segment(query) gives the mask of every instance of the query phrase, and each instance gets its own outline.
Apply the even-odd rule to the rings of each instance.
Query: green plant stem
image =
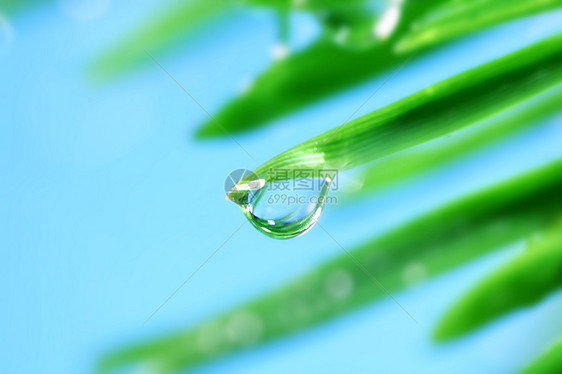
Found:
[[[480,255],[528,236],[543,229],[562,209],[562,161],[558,161],[537,170],[446,205],[352,249],[353,256],[390,291],[395,291],[464,263]],[[108,372],[134,364],[156,365],[163,373],[180,371],[213,358],[253,346],[275,338],[299,331],[340,315],[387,295],[366,276],[347,255],[342,254],[282,287],[191,329],[119,349],[106,355],[101,362],[101,371]],[[241,320],[248,321],[255,333],[248,338],[225,335]]]

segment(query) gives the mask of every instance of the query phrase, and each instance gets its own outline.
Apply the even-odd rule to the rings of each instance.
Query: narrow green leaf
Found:
[[[436,9],[426,17],[412,25],[411,31],[396,43],[396,50],[402,53],[410,53],[416,50],[439,44],[476,31],[484,29],[490,26],[521,17],[535,14],[558,8],[562,9],[562,0],[474,0],[472,1],[461,1],[448,3]]]
[[[268,182],[294,176],[294,171],[305,169],[310,170],[335,169],[340,171],[349,169],[475,124],[518,104],[562,82],[562,33],[528,47],[435,84],[401,100],[310,139],[274,157],[257,168],[253,173]],[[248,192],[231,192],[230,198],[234,201],[240,200],[234,195]],[[285,176],[275,172],[278,168],[286,171]],[[243,179],[241,183],[249,182]]]
[[[435,330],[434,337],[438,340],[446,340],[458,337],[474,330],[500,317],[517,309],[535,304],[555,290],[562,287],[562,225],[559,221],[550,231],[544,233],[544,237],[532,241],[526,251],[506,265],[497,270],[483,280],[464,295],[444,315]]]
[[[244,132],[263,126],[269,121],[306,106],[337,92],[350,87],[400,64],[409,56],[415,53],[417,58],[434,48],[459,37],[516,18],[553,8],[559,0],[541,0],[537,1],[517,0],[514,5],[506,4],[506,0],[486,0],[487,9],[482,0],[473,5],[473,1],[423,0],[425,1],[404,1],[401,6],[398,25],[387,39],[375,41],[367,48],[347,48],[334,42],[326,37],[314,43],[304,50],[291,55],[287,58],[274,64],[256,79],[248,91],[227,103],[215,116],[229,133]],[[212,121],[207,121],[199,127],[195,135],[201,138],[226,136],[224,132]],[[424,40],[418,41],[418,21],[423,19],[427,35]],[[478,23],[473,23],[474,12],[485,13]],[[402,47],[398,48],[396,43],[401,40]],[[443,26],[444,21],[451,22]]]
[[[521,374],[558,374],[562,372],[562,339],[554,344],[545,352],[537,358],[521,371]]]
[[[525,237],[540,230],[562,210],[562,160],[540,169],[461,199],[420,217],[402,226],[352,249],[353,256],[390,291],[395,291],[461,264],[482,254]],[[347,255],[342,254],[280,288],[193,328],[116,350],[103,357],[100,366],[102,372],[109,372],[136,365],[148,365],[166,373],[178,372],[216,357],[251,347],[269,340],[302,330],[343,314],[360,306],[387,295],[365,275]]]
[[[394,65],[406,58],[394,54],[388,45],[379,43],[366,50],[343,49],[325,37],[300,52],[296,52],[285,59],[277,61],[264,73],[255,80],[248,91],[233,99],[214,115],[219,123],[230,133],[237,133],[251,130],[277,117],[303,107],[328,95],[344,89]],[[225,132],[212,120],[208,120],[197,129],[195,137],[202,138],[225,136]]]
[[[292,54],[283,60],[277,61],[266,71],[255,80],[248,91],[235,98],[224,106],[215,116],[222,126],[230,133],[245,132],[264,125],[268,121],[289,113],[372,77],[404,62],[408,55],[396,54],[393,49],[394,41],[418,17],[420,17],[445,0],[426,0],[422,3],[417,1],[404,3],[400,20],[393,34],[387,40],[375,40],[368,48],[347,48],[325,35],[303,50]],[[200,138],[225,136],[223,130],[219,128],[213,120],[209,120],[199,127],[195,135]],[[422,51],[417,52],[418,58]]]
[[[423,146],[406,150],[375,161],[366,169],[361,178],[363,182],[362,187],[357,193],[364,193],[379,187],[417,175],[451,162],[493,142],[504,138],[524,129],[534,125],[539,121],[562,111],[562,86],[549,91],[536,98],[522,104],[504,115],[497,116],[486,122],[478,124],[477,128],[463,135],[457,135],[451,138],[442,139],[439,143],[431,143],[429,147]]]

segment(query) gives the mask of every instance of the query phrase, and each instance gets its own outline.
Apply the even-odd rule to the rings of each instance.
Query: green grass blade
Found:
[[[523,238],[541,229],[562,210],[562,161],[558,161],[532,172],[466,197],[427,214],[351,250],[356,259],[366,268],[389,290],[396,291],[422,278],[441,273],[489,251]],[[114,351],[104,357],[100,366],[105,373],[127,366],[141,364],[155,365],[163,372],[177,372],[219,356],[250,347],[278,337],[299,331],[345,313],[360,306],[386,296],[346,255],[342,254],[284,286],[272,292],[194,328]],[[235,327],[243,322],[249,327],[245,331],[251,331],[247,337]]]
[[[422,146],[403,151],[373,162],[365,171],[360,178],[363,182],[362,187],[357,193],[365,193],[374,189],[418,175],[451,162],[476,150],[534,125],[539,121],[562,111],[562,86],[549,91],[536,98],[522,104],[504,115],[497,116],[486,122],[478,124],[476,128],[466,134],[460,134],[454,137],[443,139],[438,143],[431,143],[430,147]]]
[[[554,344],[545,352],[537,358],[521,371],[521,374],[558,374],[562,372],[562,339]]]
[[[403,53],[410,53],[421,48],[430,47],[491,26],[524,16],[528,16],[554,9],[562,9],[562,0],[537,0],[533,1],[523,0],[476,0],[474,1],[463,1],[447,3],[417,22],[410,32],[397,42],[396,50]]]
[[[547,232],[544,237],[531,242],[528,249],[524,253],[496,271],[479,283],[462,297],[448,310],[439,323],[435,330],[434,337],[438,340],[448,340],[470,332],[504,315],[517,309],[535,304],[554,291],[562,286],[562,226],[559,222],[551,231]]]
[[[514,106],[562,82],[562,33],[528,47],[445,80],[389,105],[308,140],[274,157],[257,168],[254,173],[267,182],[281,177],[271,170],[282,169],[291,177],[296,170],[314,170],[329,169],[346,170],[439,137],[477,123]],[[236,196],[231,196],[232,201],[238,200]]]

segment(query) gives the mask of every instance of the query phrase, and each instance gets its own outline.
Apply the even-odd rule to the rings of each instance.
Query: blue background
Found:
[[[149,61],[143,69],[99,86],[89,81],[86,71],[88,64],[128,31],[152,19],[162,2],[113,1],[93,15],[68,0],[53,3],[12,18],[3,17],[0,29],[0,277],[0,373],[69,373],[90,372],[99,354],[114,346],[195,323],[285,282],[328,258],[342,254],[340,248],[318,227],[297,240],[277,241],[264,236],[246,224],[202,270],[175,295],[148,323],[144,321],[245,219],[237,207],[224,201],[223,183],[230,170],[259,166],[231,140],[195,141],[191,135],[207,115],[157,66]],[[440,346],[430,343],[430,331],[443,311],[472,284],[523,247],[519,243],[393,296],[419,321],[415,323],[388,298],[313,329],[198,368],[201,373],[241,373],[510,372],[529,361],[562,331],[562,294],[555,294],[534,308],[516,312],[457,342]],[[347,248],[454,197],[562,156],[562,117],[553,117],[531,129],[428,175],[385,190],[359,203],[327,207],[321,219],[323,226]],[[270,49],[277,42],[273,15],[262,10],[237,13],[209,31],[179,45],[173,54],[158,59],[207,110],[214,111],[271,62]],[[437,81],[514,50],[562,29],[562,11],[510,23],[468,38],[407,65],[358,114],[369,112]],[[270,127],[236,138],[260,163],[293,145],[343,122],[384,80],[384,76],[275,122]],[[316,35],[319,29],[307,16],[294,17],[293,49],[304,45]],[[352,186],[356,170],[339,177]]]

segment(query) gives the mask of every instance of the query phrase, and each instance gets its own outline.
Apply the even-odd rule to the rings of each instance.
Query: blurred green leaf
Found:
[[[554,344],[545,352],[536,359],[529,365],[521,371],[521,374],[558,374],[562,372],[562,339]]]
[[[470,290],[447,311],[435,329],[434,337],[438,340],[446,340],[461,336],[478,328],[501,316],[520,308],[532,305],[538,302],[555,290],[562,287],[562,222],[557,222],[554,227],[543,233],[543,237],[530,242],[527,250],[509,263],[494,272]]]
[[[91,73],[94,78],[102,80],[112,77],[129,69],[149,61],[145,52],[156,53],[168,50],[184,37],[195,32],[220,17],[225,15],[235,7],[237,0],[192,0],[190,1],[180,1],[174,6],[160,15],[156,15],[153,21],[149,22],[138,31],[134,32],[120,40],[108,51],[92,63]]]
[[[547,166],[448,204],[352,249],[353,256],[390,291],[395,291],[462,264],[482,254],[523,238],[543,229],[562,209],[562,160]],[[342,254],[282,287],[205,323],[190,329],[118,349],[106,355],[102,360],[100,366],[102,372],[113,372],[124,367],[140,365],[156,368],[155,371],[164,373],[181,371],[196,364],[319,324],[386,295],[383,291],[366,276],[347,255]]]
[[[471,4],[471,1],[455,1],[430,0],[426,1],[405,1],[401,7],[398,24],[387,40],[374,40],[369,48],[348,48],[325,37],[317,41],[303,51],[297,52],[274,64],[254,81],[249,90],[233,99],[217,112],[215,116],[222,125],[229,133],[244,132],[263,126],[269,121],[301,108],[383,72],[402,63],[408,56],[415,52],[417,57],[433,48],[451,40],[453,26],[462,23],[466,26],[455,29],[454,37],[458,37],[514,18],[539,12],[554,6],[549,1],[549,6],[543,5],[545,0],[535,2],[523,0],[516,0],[517,7],[509,11],[513,7],[505,4],[506,0],[489,0],[485,2],[490,10],[484,20],[477,24],[472,23],[475,10],[481,11],[483,2],[479,1],[481,8],[474,6],[460,6],[464,4]],[[200,138],[225,136],[224,132],[212,121],[207,121],[199,127],[195,135]],[[436,30],[432,31],[433,9],[442,4],[440,13],[452,6],[451,14],[444,20],[450,20],[449,29],[441,25],[444,21],[437,17],[435,26]],[[431,39],[421,41],[413,40],[418,33],[416,26],[419,19],[426,19],[425,27]],[[403,42],[409,53],[404,53],[396,50],[396,42],[405,38]],[[436,34],[438,29],[444,35]]]
[[[472,1],[463,1],[449,2],[437,8],[427,16],[413,24],[409,33],[395,43],[397,51],[406,53],[430,46],[439,44],[476,31],[484,29],[490,26],[518,18],[558,8],[562,9],[562,0],[474,0]]]
[[[285,59],[277,61],[264,73],[255,80],[248,91],[235,98],[223,107],[215,116],[221,125],[230,133],[244,132],[255,128],[274,118],[310,104],[315,101],[365,79],[380,71],[392,66],[406,58],[394,55],[387,45],[378,44],[367,50],[343,49],[324,37],[303,51],[292,54]],[[200,138],[224,136],[224,132],[211,120],[199,127],[195,135]]]
[[[393,51],[393,37],[386,40],[374,40],[369,48],[349,48],[337,43],[329,35],[325,35],[303,50],[289,55],[287,58],[274,62],[269,69],[256,78],[248,90],[225,105],[215,116],[224,128],[230,133],[244,132],[263,125],[268,121],[303,107],[371,77],[403,62],[408,56],[397,54]],[[406,2],[401,17],[394,34],[399,34],[416,18],[428,12],[435,4],[439,4],[444,0],[427,0],[422,4],[418,2]],[[200,138],[224,136],[224,132],[218,128],[214,121],[207,121],[199,127],[195,135]]]
[[[361,179],[363,183],[362,188],[355,193],[365,193],[377,188],[420,174],[439,167],[444,164],[453,162],[457,159],[491,143],[509,136],[517,132],[534,125],[539,121],[562,111],[562,87],[558,87],[522,104],[506,113],[495,117],[483,123],[479,123],[477,127],[465,134],[456,135],[451,138],[442,138],[439,143],[432,143],[419,147],[412,148],[375,161],[365,170]]]
[[[10,14],[27,10],[38,5],[48,4],[53,2],[49,1],[41,0],[0,0],[0,14],[3,13]]]

